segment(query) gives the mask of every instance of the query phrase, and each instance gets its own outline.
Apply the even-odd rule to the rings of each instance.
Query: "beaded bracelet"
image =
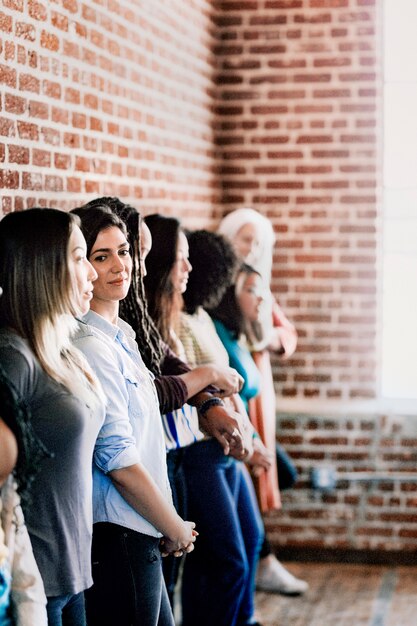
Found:
[[[224,406],[224,402],[221,398],[215,397],[214,396],[204,400],[200,405],[198,405],[197,409],[200,414],[204,416],[211,407],[216,406]]]

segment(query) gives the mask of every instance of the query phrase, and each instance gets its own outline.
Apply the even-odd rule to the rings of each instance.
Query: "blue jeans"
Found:
[[[93,526],[92,567],[94,586],[85,592],[88,626],[175,626],[162,574],[161,557],[158,539],[112,523],[98,523]]]
[[[86,620],[84,596],[83,592],[74,595],[70,594],[55,596],[51,596],[47,598],[47,606],[48,626],[86,626]]]
[[[186,556],[182,586],[183,614],[183,626],[231,626],[250,623],[254,610],[254,580],[260,547],[263,539],[263,526],[252,484],[244,466],[224,454],[217,441],[209,440],[194,444],[186,449],[183,464],[187,485],[188,517],[195,522],[199,534],[195,550]]]

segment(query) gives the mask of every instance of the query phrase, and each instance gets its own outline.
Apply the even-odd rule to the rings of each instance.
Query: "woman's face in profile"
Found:
[[[140,227],[140,264],[142,276],[144,277],[147,275],[146,266],[146,258],[150,251],[152,247],[152,236],[150,230],[144,221],[142,221]]]
[[[259,321],[261,306],[264,299],[264,291],[261,277],[256,273],[244,274],[243,282],[237,296],[241,311],[244,318],[251,322]]]
[[[75,225],[72,230],[68,245],[69,256],[68,261],[69,270],[73,278],[74,292],[74,307],[77,314],[82,316],[86,314],[90,307],[90,302],[93,296],[93,282],[97,279],[97,274],[93,267],[86,257],[86,243],[83,235],[79,227]]]
[[[258,231],[255,225],[251,223],[245,223],[237,232],[232,242],[236,252],[246,263],[251,264],[254,260],[261,243]]]
[[[181,230],[179,233],[177,247],[176,260],[171,272],[171,279],[174,290],[178,293],[184,293],[187,287],[188,277],[192,267],[189,261],[189,250],[188,241],[184,233]]]

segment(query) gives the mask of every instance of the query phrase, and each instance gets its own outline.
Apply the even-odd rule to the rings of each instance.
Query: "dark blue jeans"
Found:
[[[86,600],[88,626],[174,626],[174,621],[162,573],[161,558],[158,539],[111,523],[98,523],[93,526],[92,567],[94,586],[85,592]]]
[[[195,522],[199,534],[194,551],[186,556],[182,586],[183,612],[183,626],[232,626],[249,623],[253,617],[254,607],[254,580],[260,547],[263,539],[263,526],[252,484],[244,466],[233,459],[224,455],[219,444],[214,439],[194,444],[186,449],[183,464],[187,487],[188,517]]]
[[[84,593],[47,597],[47,606],[48,626],[86,626],[86,617],[85,610]]]

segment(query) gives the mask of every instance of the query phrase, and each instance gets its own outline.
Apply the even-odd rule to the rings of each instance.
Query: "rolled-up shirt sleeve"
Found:
[[[76,345],[84,354],[101,383],[106,397],[106,416],[96,442],[93,459],[98,468],[106,474],[114,470],[120,469],[139,463],[139,456],[129,417],[129,397],[125,378],[119,366],[117,358],[109,345],[94,336],[88,336],[76,339]]]

